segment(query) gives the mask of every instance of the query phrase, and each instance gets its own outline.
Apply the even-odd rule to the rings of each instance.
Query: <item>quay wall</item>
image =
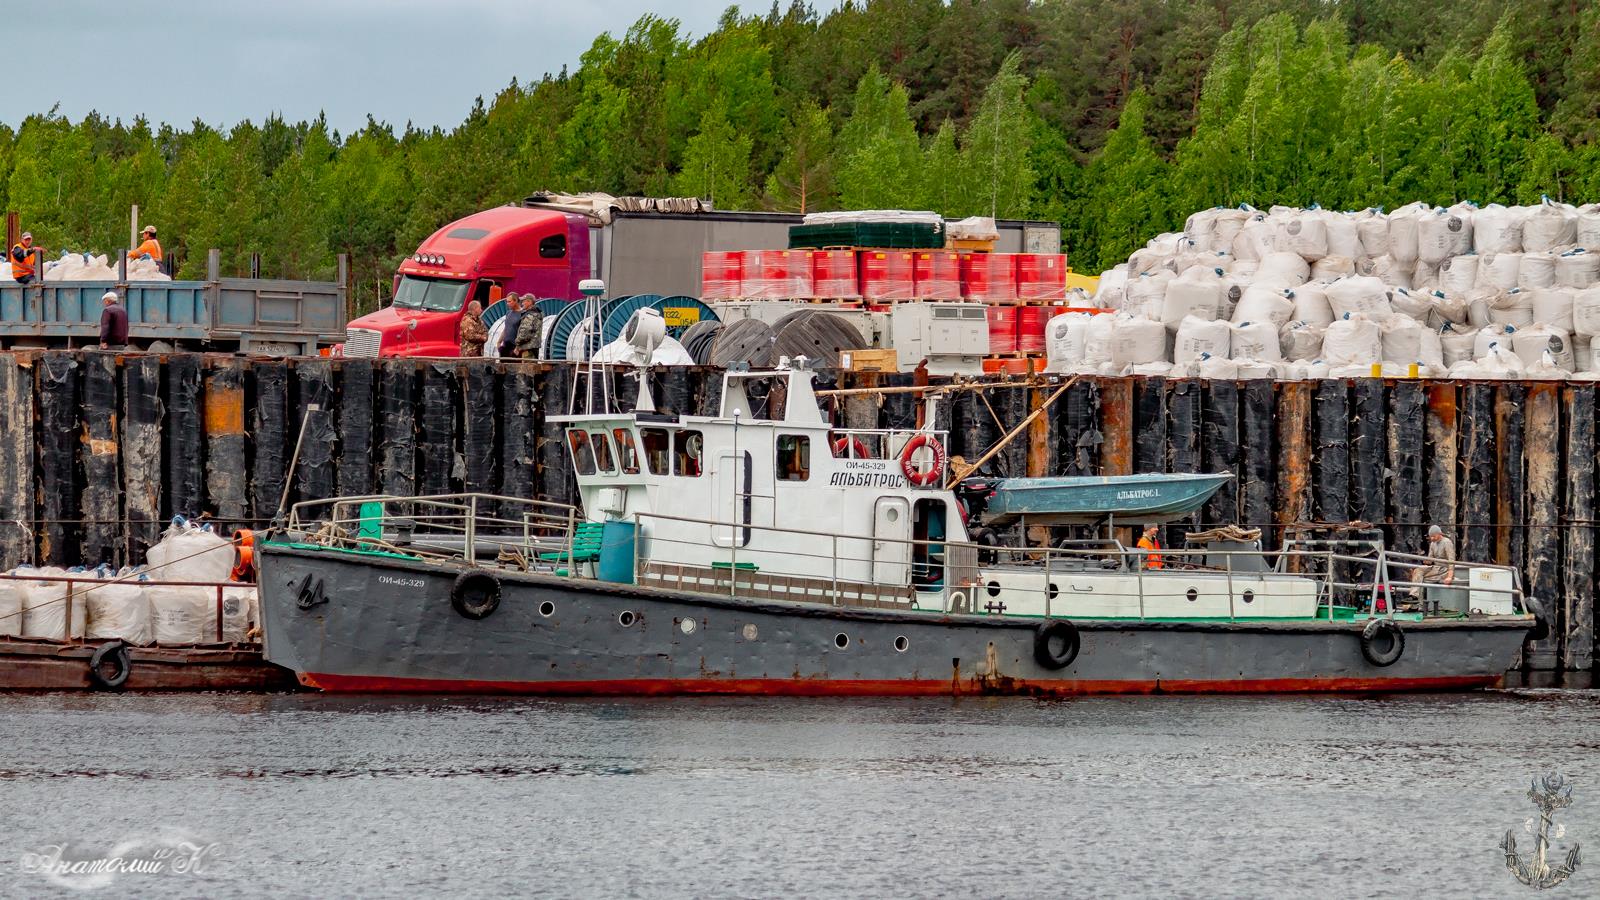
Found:
[[[223,355],[122,355],[92,351],[0,352],[0,567],[140,562],[170,516],[207,516],[231,527],[265,527],[278,507],[303,419],[308,425],[288,502],[346,494],[478,491],[574,502],[574,483],[560,437],[545,428],[544,416],[566,411],[576,381],[571,365],[476,360],[260,359]],[[1595,664],[1596,386],[1585,382],[1465,382],[1367,379],[1309,382],[1205,382],[1156,378],[1080,378],[985,468],[996,474],[1037,476],[1153,472],[1232,472],[1239,476],[1211,500],[1194,524],[1242,523],[1264,528],[1272,545],[1292,523],[1362,521],[1382,525],[1392,548],[1421,553],[1430,523],[1447,529],[1464,559],[1487,559],[1520,567],[1526,588],[1554,612],[1553,635],[1524,649],[1524,664],[1535,669],[1589,670]],[[1032,386],[950,394],[938,406],[939,425],[951,432],[949,452],[974,461],[1060,387],[1056,378]],[[675,412],[713,413],[720,391],[720,373],[707,368],[658,369],[652,377],[658,408]],[[839,397],[837,420],[851,427],[909,427],[917,416],[914,394]],[[911,375],[839,373],[829,376],[841,388],[911,385]],[[632,399],[636,382],[618,377],[616,393]]]

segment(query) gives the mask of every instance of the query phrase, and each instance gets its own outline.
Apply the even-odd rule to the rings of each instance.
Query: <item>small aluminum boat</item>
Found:
[[[1023,519],[1034,525],[1096,524],[1112,516],[1122,520],[1164,522],[1194,513],[1233,475],[1229,474],[1172,474],[1150,473],[1120,476],[1081,476],[1038,478],[1010,478],[997,481],[985,515],[986,524],[1001,526]]]

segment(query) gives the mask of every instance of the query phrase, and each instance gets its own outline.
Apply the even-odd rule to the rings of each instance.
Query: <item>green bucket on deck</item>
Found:
[[[616,583],[634,583],[635,577],[634,569],[636,548],[636,523],[624,520],[607,520],[603,526],[600,549],[596,566],[596,575],[598,579]]]

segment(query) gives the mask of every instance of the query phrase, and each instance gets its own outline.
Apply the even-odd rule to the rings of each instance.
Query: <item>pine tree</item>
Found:
[[[836,201],[831,164],[833,138],[831,122],[827,112],[808,100],[801,108],[795,111],[787,132],[786,152],[766,182],[766,204],[773,209],[803,213],[832,208]]]
[[[892,83],[873,66],[859,81],[851,113],[836,141],[835,168],[842,207],[857,209],[903,206],[905,198],[916,196],[922,179],[920,142],[909,114],[908,98],[904,86]]]

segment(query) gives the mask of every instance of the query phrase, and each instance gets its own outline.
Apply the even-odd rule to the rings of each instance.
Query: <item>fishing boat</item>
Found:
[[[1166,522],[1195,513],[1221,486],[1233,478],[1232,474],[1184,473],[1173,474],[1149,473],[1117,476],[1084,476],[1001,479],[993,483],[992,495],[987,502],[986,522],[997,527],[1019,522],[1036,525],[1096,524],[1114,517],[1125,522]]]
[[[944,433],[929,424],[915,429],[846,429],[825,421],[808,367],[798,359],[769,372],[727,371],[715,416],[657,413],[644,378],[632,412],[601,408],[546,418],[569,452],[582,507],[481,494],[345,497],[298,504],[260,549],[260,583],[265,657],[316,690],[360,692],[451,692],[580,695],[710,694],[811,695],[1089,694],[1174,692],[1393,691],[1481,688],[1497,683],[1531,630],[1544,627],[1511,568],[1460,562],[1449,586],[1412,581],[1411,568],[1431,563],[1371,541],[1289,538],[1269,554],[1256,542],[1214,541],[1153,554],[1124,547],[1114,536],[1047,547],[974,542],[948,475]],[[762,415],[758,379],[783,385],[782,412]]]

